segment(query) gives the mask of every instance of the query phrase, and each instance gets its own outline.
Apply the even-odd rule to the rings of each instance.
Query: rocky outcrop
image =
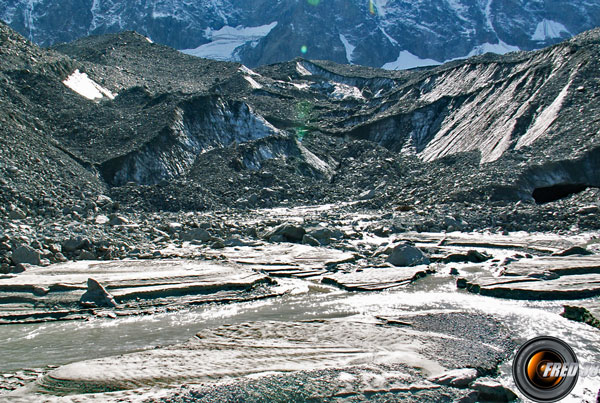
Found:
[[[106,307],[113,308],[117,306],[117,304],[113,296],[96,280],[89,278],[87,281],[87,291],[82,295],[80,300],[80,304],[85,307]]]

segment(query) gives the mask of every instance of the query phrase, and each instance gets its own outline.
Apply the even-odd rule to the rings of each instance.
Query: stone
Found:
[[[487,261],[493,257],[489,255],[475,250],[469,250],[466,254],[458,253],[451,254],[443,259],[444,264],[445,263],[469,262],[474,263],[481,263]]]
[[[129,224],[129,220],[126,218],[122,216],[114,214],[113,213],[110,217],[109,224],[112,226],[126,225]]]
[[[590,214],[594,214],[599,212],[600,210],[600,206],[596,205],[587,205],[589,206],[584,206],[580,208],[577,210],[577,214],[585,215]]]
[[[476,369],[470,368],[463,368],[461,369],[456,369],[448,371],[436,376],[429,378],[430,381],[441,385],[450,386],[460,388],[465,388],[472,382],[477,378],[478,374]]]
[[[16,248],[12,253],[11,260],[16,264],[22,264],[41,265],[41,257],[39,252],[29,246],[25,245],[21,245]]]
[[[395,266],[403,267],[407,267],[414,266],[422,264],[429,264],[430,262],[429,258],[419,249],[409,244],[400,244],[395,246],[390,256],[385,260]]]
[[[211,248],[214,249],[221,249],[225,248],[225,245],[223,241],[221,240],[217,240],[211,244]]]
[[[312,229],[311,229],[306,233],[310,236],[315,239],[322,245],[328,245],[331,241],[331,240],[334,235],[333,231],[327,228],[323,227],[317,227]]]
[[[367,190],[359,194],[358,199],[359,200],[363,201],[370,200],[374,198],[376,194],[376,191],[373,189],[369,189],[371,190]]]
[[[275,237],[279,236],[283,237],[284,241],[295,242],[301,242],[306,232],[305,229],[297,225],[289,223],[285,223],[278,226],[266,234],[265,238],[275,242],[274,238]],[[275,238],[278,240],[282,238]]]
[[[113,203],[112,199],[110,197],[103,195],[99,195],[96,199],[95,204],[101,207],[103,207]]]
[[[9,219],[14,220],[19,220],[24,219],[27,217],[25,213],[19,208],[13,209],[15,210],[10,211],[8,215]]]
[[[88,247],[90,245],[90,241],[86,238],[79,236],[77,237],[70,238],[62,242],[61,246],[62,248],[62,252],[71,252]]]
[[[486,377],[475,380],[470,386],[470,388],[479,392],[478,397],[479,401],[498,402],[509,402],[517,399],[517,395],[512,391],[504,386],[499,382],[492,378]]]
[[[83,249],[78,257],[78,260],[96,260],[97,258],[97,256],[93,253],[89,251]]]
[[[199,241],[206,242],[211,241],[212,237],[209,232],[202,228],[192,228],[192,229],[182,232],[180,235],[181,240],[186,241]]]
[[[103,215],[97,215],[94,220],[96,224],[101,225],[108,223],[110,220],[107,216]]]
[[[564,256],[581,255],[586,256],[594,254],[590,251],[582,247],[576,246],[575,246],[559,252],[558,252],[551,254],[554,256]]]
[[[321,244],[319,241],[310,235],[309,234],[305,234],[302,239],[302,243],[305,244],[313,246],[320,246]]]
[[[92,278],[88,278],[87,283],[87,290],[82,296],[80,300],[80,304],[87,307],[116,307],[117,304],[114,298],[99,282]]]

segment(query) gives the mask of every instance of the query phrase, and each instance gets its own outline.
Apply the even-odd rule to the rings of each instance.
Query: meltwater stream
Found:
[[[110,356],[184,342],[201,330],[249,322],[285,322],[314,319],[337,318],[353,315],[402,317],[424,312],[448,312],[455,311],[489,314],[506,324],[518,343],[539,335],[551,335],[563,339],[573,347],[580,361],[584,363],[600,363],[600,332],[593,327],[565,319],[558,314],[562,311],[561,301],[541,302],[503,300],[472,294],[455,288],[446,278],[433,275],[416,283],[408,290],[366,293],[347,292],[331,287],[295,279],[279,279],[281,286],[290,290],[289,294],[277,298],[225,305],[211,305],[155,315],[107,319],[96,319],[84,322],[72,321],[0,326],[0,348],[2,355],[0,362],[0,373],[49,365],[61,365],[89,359]],[[596,395],[600,386],[600,378],[580,379],[573,395],[573,401],[582,401]],[[510,362],[501,367],[504,383],[511,385]]]

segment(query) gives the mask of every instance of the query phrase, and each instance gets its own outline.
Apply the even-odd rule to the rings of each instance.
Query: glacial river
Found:
[[[446,277],[433,275],[416,283],[409,290],[368,293],[354,293],[297,279],[279,279],[280,284],[291,292],[281,297],[226,305],[209,305],[167,313],[112,319],[95,319],[88,321],[72,321],[0,326],[0,350],[2,354],[0,373],[27,368],[39,368],[48,365],[61,365],[88,359],[105,357],[184,342],[203,329],[215,328],[227,324],[233,325],[248,322],[270,321],[274,322],[347,317],[352,315],[379,316],[400,316],[416,312],[462,311],[486,313],[498,318],[510,328],[519,343],[538,335],[552,335],[567,341],[574,349],[580,361],[586,363],[600,363],[600,331],[588,325],[574,322],[560,317],[562,301],[540,302],[501,300],[473,294],[457,289]],[[595,395],[600,387],[600,378],[579,379],[572,400],[577,402]],[[504,383],[511,386],[510,363],[505,363],[501,368]]]

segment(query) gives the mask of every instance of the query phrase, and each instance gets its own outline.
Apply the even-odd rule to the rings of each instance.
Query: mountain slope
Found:
[[[600,30],[594,30],[544,50],[500,56],[487,55],[420,70],[398,72],[301,59],[251,70],[240,64],[207,60],[185,55],[131,32],[86,38],[48,51],[35,47],[3,25],[3,55],[1,90],[5,122],[18,117],[18,121],[3,127],[3,140],[12,151],[2,157],[6,188],[14,190],[4,204],[6,215],[17,208],[51,212],[65,205],[106,192],[129,208],[155,210],[199,210],[227,207],[271,206],[281,203],[319,203],[367,197],[370,207],[409,205],[450,206],[474,203],[494,209],[497,202],[506,207],[515,202],[546,202],[599,185],[598,103],[599,83],[597,79]],[[28,180],[40,176],[38,167],[26,159],[45,162],[55,176],[50,184]],[[41,188],[50,189],[56,198],[35,193]],[[12,175],[13,167],[24,175]]]
[[[70,41],[88,35],[134,30],[158,42],[199,56],[240,61],[249,66],[286,61],[298,56],[394,69],[432,64],[489,51],[500,53],[519,49],[528,50],[541,48],[600,25],[600,0],[569,2],[552,0],[518,1],[478,0],[421,0],[417,1],[385,0],[364,1],[360,0],[295,1],[269,0],[207,0],[188,2],[179,0],[135,2],[119,2],[112,0],[86,0],[81,2],[12,0],[0,0],[0,18],[31,40],[44,46]]]

